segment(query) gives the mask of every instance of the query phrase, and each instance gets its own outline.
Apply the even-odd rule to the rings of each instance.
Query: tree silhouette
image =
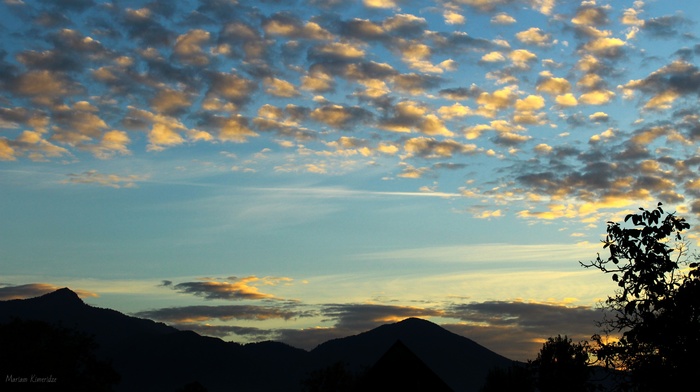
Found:
[[[582,392],[589,389],[588,379],[590,374],[588,348],[588,343],[574,343],[565,336],[559,335],[555,338],[550,337],[543,345],[536,359],[529,363],[535,377],[537,387],[542,392],[555,392],[559,391]]]
[[[611,275],[619,289],[604,302],[606,316],[599,324],[604,335],[593,335],[594,346],[593,351],[597,358],[610,367],[627,371],[630,377],[624,388],[640,391],[683,390],[685,385],[691,385],[700,362],[700,275],[697,263],[688,263],[687,245],[683,240],[682,232],[690,226],[685,220],[672,213],[665,214],[660,202],[652,212],[641,208],[639,213],[626,215],[625,221],[626,227],[614,222],[608,222],[607,233],[603,248],[609,250],[610,256],[604,260],[598,255],[597,259],[587,264],[581,263],[586,268],[592,267]]]
[[[8,323],[0,325],[0,380],[7,387],[16,387],[30,386],[34,390],[99,391],[112,391],[112,385],[119,383],[120,377],[108,362],[97,359],[94,352],[97,346],[92,337],[74,330],[52,325],[41,321],[30,320],[26,321],[16,319]]]
[[[347,365],[342,362],[336,362],[330,366],[311,372],[306,379],[302,381],[302,391],[307,392],[348,392],[356,390],[359,381],[362,376],[348,369]]]
[[[487,375],[484,386],[480,390],[480,392],[534,392],[535,388],[531,371],[527,366],[520,364],[515,364],[507,368],[499,367],[490,370]]]

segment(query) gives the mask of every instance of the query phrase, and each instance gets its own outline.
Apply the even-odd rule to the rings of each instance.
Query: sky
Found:
[[[279,340],[307,350],[328,339],[350,335],[408,317],[426,318],[514,360],[534,359],[544,340],[561,333],[579,342],[600,331],[593,322],[602,318],[596,306],[616,289],[609,277],[578,264],[595,259],[608,220],[618,221],[639,207],[652,208],[659,202],[691,222],[690,241],[699,240],[692,230],[700,215],[699,101],[700,3],[692,1],[420,0],[190,1],[2,0],[0,8],[0,299],[28,298],[65,286],[79,293],[86,303],[236,342]]]

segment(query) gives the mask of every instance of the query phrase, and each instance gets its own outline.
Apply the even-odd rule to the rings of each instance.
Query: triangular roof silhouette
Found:
[[[432,370],[399,339],[389,349],[368,371],[363,381],[361,391],[388,391],[393,390],[405,392],[413,391],[452,392],[453,390]]]

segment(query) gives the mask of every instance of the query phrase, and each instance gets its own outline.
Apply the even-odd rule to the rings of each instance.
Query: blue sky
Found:
[[[577,264],[595,258],[607,220],[617,220],[640,206],[653,207],[658,201],[695,223],[700,212],[697,141],[700,44],[696,2],[629,1],[465,0],[424,2],[392,0],[229,1],[4,1],[0,5],[0,217],[0,296],[5,299],[37,295],[65,285],[79,292],[87,303],[241,342],[275,338],[303,348],[410,316],[425,317],[513,359],[533,359],[544,339],[559,334],[582,340],[595,333],[596,303],[615,290],[610,279]]]

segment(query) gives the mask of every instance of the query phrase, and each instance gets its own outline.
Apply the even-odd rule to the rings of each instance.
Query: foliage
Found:
[[[37,389],[81,391],[112,391],[112,385],[119,383],[120,377],[109,363],[97,359],[94,352],[97,346],[92,337],[74,330],[52,325],[41,321],[25,321],[17,319],[9,323],[0,325],[0,365],[2,381],[17,386],[30,384]]]
[[[302,381],[302,391],[307,392],[347,392],[356,390],[361,376],[349,370],[343,362],[338,362],[325,368],[311,372],[307,378]]]
[[[599,254],[595,261],[582,265],[588,268],[592,267],[610,275],[618,287],[617,291],[605,301],[604,306],[607,316],[599,323],[605,336],[594,335],[592,339],[595,344],[594,352],[598,359],[608,366],[627,371],[630,376],[629,388],[640,391],[682,390],[681,386],[692,382],[692,373],[699,365],[698,355],[700,348],[700,275],[697,263],[688,263],[687,245],[683,240],[683,231],[690,227],[686,221],[672,213],[665,214],[660,204],[651,212],[640,207],[641,212],[627,215],[625,219],[626,227],[614,222],[608,222],[607,233],[603,248],[609,250],[610,256],[603,260]]]
[[[181,388],[177,389],[177,391],[175,392],[208,392],[207,388],[197,381],[195,381],[185,385]]]
[[[485,383],[479,392],[532,392],[536,390],[542,392],[557,392],[561,391],[574,392],[583,392],[589,390],[590,386],[588,381],[590,373],[589,360],[589,347],[586,342],[574,343],[565,336],[559,335],[555,338],[550,337],[543,345],[535,360],[530,361],[526,364],[516,363],[508,368],[495,368],[488,372]]]
[[[520,364],[515,364],[507,368],[497,367],[489,371],[486,378],[484,386],[480,390],[480,392],[534,392],[535,388],[530,370],[527,366]]]
[[[538,389],[542,392],[553,392],[565,390],[571,392],[582,392],[589,389],[588,379],[590,374],[588,347],[587,342],[574,343],[565,336],[559,335],[555,338],[550,337],[543,345],[535,360],[530,362]]]

